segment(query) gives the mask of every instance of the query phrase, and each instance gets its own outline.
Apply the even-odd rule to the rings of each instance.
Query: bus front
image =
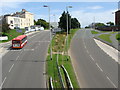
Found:
[[[12,40],[12,48],[21,48],[20,41],[21,40]]]

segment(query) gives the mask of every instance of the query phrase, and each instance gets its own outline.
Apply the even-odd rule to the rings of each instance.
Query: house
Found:
[[[34,15],[33,14],[29,12],[24,9],[23,8],[21,12],[17,12],[13,14],[5,16],[6,20],[6,21],[9,25],[10,29],[18,28],[22,28],[29,27],[33,25],[34,25]]]

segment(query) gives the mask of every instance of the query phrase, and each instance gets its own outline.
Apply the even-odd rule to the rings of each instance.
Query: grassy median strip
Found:
[[[108,34],[101,34],[103,35],[99,35],[98,38],[99,38],[110,43],[112,43],[111,39],[110,41],[110,36],[112,35]]]
[[[26,30],[22,29],[21,32],[18,32],[14,29],[10,30],[8,33],[4,33],[4,35],[8,36],[8,40],[6,40],[0,41],[0,44],[2,42],[6,42],[11,40],[16,37],[23,34],[25,31]]]
[[[72,82],[74,88],[79,88],[79,86],[74,72],[71,61],[70,57],[67,55],[65,50],[66,44],[65,40],[66,38],[66,33],[64,32],[58,32],[60,33],[55,33],[57,34],[53,37],[52,41],[52,45],[53,57],[51,61],[50,58],[50,49],[48,50],[48,54],[46,66],[47,70],[46,68],[47,72],[46,70],[48,76],[48,80],[50,76],[51,77],[53,78],[53,84],[54,88],[62,88],[61,84],[60,83],[60,78],[58,73],[57,62],[56,64],[57,60],[57,54],[59,53],[58,59],[59,67],[62,65],[64,65],[64,66],[68,72],[69,75]],[[70,46],[70,43],[73,36],[78,29],[72,29],[69,35],[68,40],[69,40],[68,43],[69,46],[68,47]],[[66,85],[64,73],[63,73],[62,69],[60,69],[61,71],[62,76],[64,83],[65,87],[67,87]],[[68,57],[68,61],[67,59]]]

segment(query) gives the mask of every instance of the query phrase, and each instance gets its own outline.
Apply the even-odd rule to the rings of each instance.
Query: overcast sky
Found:
[[[80,22],[82,26],[82,27],[86,27],[85,26],[90,24],[95,21],[96,22],[101,22],[105,23],[110,21],[114,22],[114,12],[117,10],[118,6],[117,0],[115,1],[117,2],[68,2],[70,3],[66,2],[39,2],[41,1],[37,2],[15,2],[16,1],[14,0],[11,1],[15,1],[13,2],[3,2],[2,5],[0,5],[2,8],[2,10],[1,15],[9,13],[13,13],[17,11],[21,11],[21,9],[25,9],[30,12],[34,14],[34,18],[37,19],[41,18],[47,20],[48,22],[48,9],[43,7],[43,5],[47,5],[50,6],[51,12],[51,19],[52,23],[54,21],[59,21],[59,18],[63,12],[64,11],[66,10],[66,6],[72,6],[74,7],[69,9],[69,13],[70,13],[72,17],[76,17]],[[96,0],[92,0],[94,1]],[[103,0],[105,1],[107,0]],[[112,0],[114,1],[116,0]],[[113,11],[113,15],[112,13]]]

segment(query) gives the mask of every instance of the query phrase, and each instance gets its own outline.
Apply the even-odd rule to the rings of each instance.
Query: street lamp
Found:
[[[66,6],[66,9],[67,13],[66,17],[67,23],[66,21],[67,25],[67,43],[66,41],[67,45],[66,43],[67,51],[67,56],[68,54],[68,8],[72,8],[72,6]],[[68,58],[67,59],[68,61]]]
[[[49,24],[50,36],[50,42],[52,40],[51,36],[52,38],[52,33],[50,25],[50,6],[44,5],[42,6],[44,7],[48,7],[49,19]],[[52,43],[50,43],[50,58],[52,61]]]

